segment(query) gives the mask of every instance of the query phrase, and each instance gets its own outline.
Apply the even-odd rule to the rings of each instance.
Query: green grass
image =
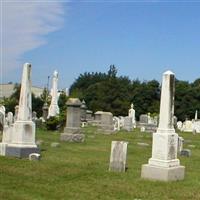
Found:
[[[184,181],[170,182],[148,181],[140,178],[141,168],[141,164],[146,164],[151,156],[151,144],[152,139],[151,134],[136,131],[129,133],[125,132],[121,132],[111,135],[96,134],[95,128],[91,127],[84,129],[86,136],[86,141],[83,143],[69,143],[61,142],[61,146],[57,148],[53,148],[50,146],[52,142],[59,142],[60,133],[56,132],[50,132],[39,130],[37,132],[37,140],[43,140],[41,147],[42,160],[38,162],[30,161],[26,159],[20,159],[4,157],[0,157],[0,199],[4,200],[33,200],[54,199],[58,200],[62,199],[71,200],[93,200],[97,199],[108,200],[115,200],[119,199],[126,200],[171,200],[200,200],[200,135],[193,135],[190,133],[179,134],[188,142],[184,144],[184,148],[191,144],[195,145],[195,148],[192,148],[192,156],[189,158],[180,156],[181,164],[187,168]],[[108,171],[111,143],[114,140],[121,140],[128,141],[128,170],[124,173],[116,173]],[[137,146],[137,142],[142,142],[149,143],[150,145],[146,147]]]

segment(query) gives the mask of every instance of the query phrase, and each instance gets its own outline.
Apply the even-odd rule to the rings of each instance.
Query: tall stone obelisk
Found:
[[[175,80],[175,75],[171,71],[167,71],[163,74],[162,87],[160,105],[160,109],[159,126],[156,133],[153,133],[152,156],[149,160],[148,164],[142,165],[141,177],[149,179],[165,181],[171,181],[180,180],[184,179],[184,174],[185,168],[184,166],[180,166],[180,162],[177,158],[177,152],[178,134],[175,133],[175,130],[173,125],[174,107]]]
[[[52,96],[50,107],[49,106],[48,118],[52,116],[55,116],[59,114],[58,99],[58,72],[56,71],[55,70],[53,74],[52,85],[51,97]]]
[[[6,148],[6,156],[24,157],[28,157],[30,153],[38,153],[39,151],[36,144],[35,143],[35,124],[32,120],[32,106],[31,85],[31,64],[27,63],[25,63],[23,67],[20,96],[18,113],[17,118],[13,126],[13,130],[11,136],[11,140],[8,144]]]

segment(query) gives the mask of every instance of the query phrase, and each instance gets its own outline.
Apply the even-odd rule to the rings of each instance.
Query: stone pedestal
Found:
[[[174,107],[174,88],[175,78],[173,72],[168,71],[163,74],[160,108],[160,113],[159,126],[156,133],[153,133],[152,156],[149,160],[148,164],[142,165],[141,177],[143,178],[156,180],[167,181],[171,181],[180,180],[184,179],[184,174],[185,168],[184,166],[180,166],[180,162],[177,158],[178,136],[175,132],[173,125]]]
[[[85,139],[85,135],[80,133],[77,134],[63,133],[61,135],[61,141],[72,142],[84,142]]]
[[[6,154],[7,143],[2,143],[4,142],[0,143],[0,155],[5,156]]]
[[[152,180],[167,181],[165,182],[172,181],[182,180],[184,179],[184,175],[185,167],[183,166],[179,166],[167,168],[156,166],[147,164],[143,164],[145,165],[142,165],[142,175],[141,173],[142,178],[144,178]]]
[[[83,142],[85,138],[85,135],[81,133],[81,127],[80,129],[81,123],[81,108],[80,110],[81,103],[79,99],[77,98],[69,98],[67,102],[67,115],[66,126],[64,129],[64,133],[61,133],[60,141],[75,142]]]
[[[28,158],[31,153],[40,153],[40,151],[38,147],[36,146],[34,147],[26,145],[22,146],[24,145],[18,145],[20,146],[14,145],[8,145],[6,149],[6,151],[5,155],[8,156],[16,157],[21,158]]]
[[[28,157],[30,153],[37,153],[40,151],[35,143],[35,124],[32,120],[32,109],[31,88],[31,65],[28,63],[24,64],[22,78],[20,96],[19,106],[17,118],[13,125],[13,128],[12,126],[7,129],[9,130],[5,130],[6,135],[3,138],[3,143],[6,143],[5,155],[8,156],[12,156],[21,158],[26,157]]]

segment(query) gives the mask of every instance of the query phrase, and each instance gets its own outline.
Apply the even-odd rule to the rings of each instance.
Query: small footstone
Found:
[[[180,152],[180,156],[184,156],[189,157],[191,156],[191,150],[189,149],[184,149]]]
[[[93,135],[89,135],[86,137],[91,138],[95,138],[95,136]]]
[[[62,133],[61,136],[61,141],[74,142],[84,142],[85,139],[85,135],[83,134],[72,134]]]
[[[140,146],[149,146],[149,144],[145,143],[136,143]]]
[[[189,148],[195,148],[197,146],[193,145],[188,145]]]
[[[41,155],[37,153],[33,153],[29,155],[29,160],[31,161],[36,160],[37,161],[41,159]]]
[[[57,148],[55,147],[60,147],[60,143],[53,142],[55,143],[51,143],[51,147]]]
[[[36,140],[36,145],[39,146],[41,146],[43,142],[43,140],[38,140],[37,142]]]

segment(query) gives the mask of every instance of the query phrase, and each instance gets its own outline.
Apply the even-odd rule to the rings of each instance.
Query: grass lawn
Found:
[[[141,164],[146,164],[151,156],[151,146],[152,139],[151,134],[136,131],[128,133],[126,132],[120,132],[116,134],[110,135],[95,134],[96,132],[94,127],[84,129],[86,136],[86,141],[83,143],[69,143],[61,142],[60,147],[55,148],[51,147],[51,142],[59,142],[60,133],[56,132],[50,132],[38,130],[36,134],[37,140],[43,140],[41,147],[41,153],[42,157],[41,161],[30,161],[26,159],[20,159],[4,157],[0,156],[0,200],[27,200],[31,199],[38,200],[48,199],[85,200],[93,200],[97,199],[108,200],[116,200],[118,199],[127,200],[200,200],[200,134],[194,135],[191,133],[181,133],[186,142],[183,148],[188,148],[192,150],[192,157],[180,157],[181,162],[186,168],[185,180],[181,181],[164,183],[164,182],[144,180],[140,178],[141,168]],[[124,173],[116,173],[108,171],[111,143],[114,140],[121,140],[128,141],[128,170]],[[136,144],[139,142],[144,142],[151,145],[143,147]],[[192,148],[187,147],[192,144],[196,146]]]

